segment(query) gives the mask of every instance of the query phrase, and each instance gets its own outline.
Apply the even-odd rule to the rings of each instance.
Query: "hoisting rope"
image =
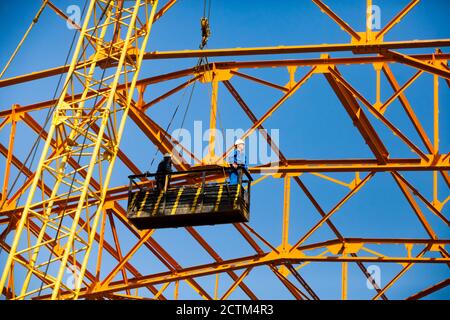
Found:
[[[211,0],[204,0],[203,12],[203,16],[200,20],[202,39],[199,47],[202,51],[207,44],[207,42],[211,33],[210,28],[209,22],[211,10]],[[161,140],[167,138],[168,132],[176,116],[185,97],[188,87],[183,90],[183,93],[178,104],[177,105],[165,130],[163,136]],[[184,125],[188,111],[190,107],[193,95],[196,86],[197,80],[192,84],[191,90],[184,114],[182,120],[180,128],[181,130],[184,126]],[[209,72],[210,70],[208,61],[206,57],[200,57],[197,62],[196,66],[194,68],[195,72],[201,72],[200,68],[204,61]],[[153,165],[160,150],[157,148],[153,157],[150,163],[150,167],[147,173],[150,172]],[[208,14],[206,15],[207,10]]]
[[[178,104],[173,113],[169,122],[164,131],[163,136],[161,139],[161,141],[167,138],[168,132],[169,131],[172,124],[185,96],[187,91],[187,86],[183,91],[182,97],[180,99]],[[182,124],[180,128],[180,129],[183,128],[185,118],[190,105],[195,87],[196,81],[195,81],[191,89],[191,91],[187,105],[186,110],[184,114]],[[153,165],[159,152],[161,150],[157,148],[151,161],[149,170],[147,170],[147,173],[150,172]]]
[[[26,39],[31,31],[33,27],[38,21],[41,15],[49,0],[43,0],[43,2],[37,13],[34,17],[30,25],[19,43],[11,56],[4,67],[0,74],[0,79],[1,79],[7,70],[19,51],[23,44]]]
[[[211,0],[204,0],[203,12],[203,16],[200,21],[202,38],[201,43],[199,47],[201,50],[206,46],[211,33],[210,28],[210,24],[209,22],[211,10]],[[208,15],[206,15],[207,1],[208,3]]]
[[[201,51],[206,46],[208,41],[211,34],[210,30],[210,26],[211,4],[211,0],[204,0],[203,16],[200,22],[201,22],[202,40],[200,47]],[[221,132],[223,137],[225,137],[225,134],[221,116],[218,107],[213,112],[213,116],[219,120],[219,124]],[[210,64],[206,56],[200,58],[199,66],[204,62],[205,68],[206,71],[211,74],[213,73],[210,67]],[[212,82],[212,78],[210,82],[211,84],[211,92],[213,91]],[[208,15],[206,17],[206,11],[208,11]],[[208,6],[208,10],[206,9]]]

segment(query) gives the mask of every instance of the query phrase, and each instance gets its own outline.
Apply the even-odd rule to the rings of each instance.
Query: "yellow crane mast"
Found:
[[[18,298],[24,298],[48,288],[52,290],[52,299],[58,298],[62,286],[77,298],[86,270],[110,180],[139,72],[154,20],[158,1],[112,1],[92,0],[89,4],[63,88],[54,112],[52,122],[47,137],[14,238],[0,283],[0,288],[4,288],[13,262],[21,264],[28,270]],[[69,262],[73,263],[73,259],[79,260],[80,276],[79,281],[72,290],[61,282]],[[21,244],[26,234],[24,227],[32,216],[39,227],[39,234],[34,243]],[[37,258],[42,248],[50,244],[57,247],[49,261],[38,262]],[[54,209],[64,207],[69,196],[79,196],[78,205],[71,207],[65,207],[61,212]],[[53,186],[51,194],[39,193],[37,188],[40,183]],[[33,275],[41,281],[36,287],[30,288],[30,280]],[[120,79],[130,81],[127,87],[119,90],[118,86]],[[106,68],[113,65],[112,72],[96,72],[96,67]],[[54,238],[50,240],[43,237],[49,229],[53,231]],[[31,259],[25,263],[19,256],[32,253]],[[53,277],[48,271],[55,266],[59,270]],[[75,88],[83,91],[76,96]],[[91,181],[96,181],[94,188]]]
[[[77,39],[69,64],[8,78],[3,77],[24,41],[23,39],[0,74],[0,89],[56,76],[64,76],[61,93],[56,98],[25,105],[16,104],[0,110],[0,132],[10,134],[7,147],[0,139],[0,154],[6,165],[0,197],[0,295],[8,299],[176,299],[180,298],[225,299],[236,297],[259,299],[271,294],[274,287],[298,300],[321,299],[324,294],[309,281],[308,273],[330,266],[330,277],[337,278],[336,296],[344,299],[353,298],[352,275],[358,274],[372,291],[365,292],[373,299],[388,299],[392,290],[419,265],[427,272],[438,266],[444,275],[450,265],[448,206],[450,202],[450,154],[444,145],[440,95],[450,87],[449,53],[442,50],[450,47],[450,38],[385,41],[385,36],[419,4],[421,0],[411,0],[378,29],[356,30],[332,9],[338,2],[328,6],[321,0],[311,0],[314,8],[321,11],[338,26],[350,41],[342,43],[208,49],[208,37],[215,34],[205,9],[201,23],[200,50],[148,51],[153,25],[180,3],[174,0],[87,0],[82,23],[76,24],[50,0],[44,1],[26,34],[24,40],[46,7],[76,27]],[[297,147],[282,148],[265,128],[271,127],[268,120],[316,78],[322,80],[318,95],[328,90],[362,142],[367,146],[367,157],[295,158]],[[225,176],[217,172],[234,148],[219,152],[220,139],[216,129],[221,122],[220,115],[233,109],[222,109],[220,89],[243,112],[232,116],[250,124],[239,138],[243,140],[259,134],[279,160],[249,165],[245,189],[238,185],[229,190]],[[210,95],[203,113],[210,121],[206,156],[193,153],[152,118],[147,111],[195,86],[205,86]],[[206,189],[220,194],[202,208],[209,213],[217,211],[232,192],[234,202],[227,202],[231,212],[240,199],[244,214],[239,222],[202,229],[188,224],[168,232],[137,227],[133,222],[139,220],[149,197],[163,206],[163,212],[168,210],[167,193],[172,199],[169,216],[191,211],[191,202],[199,203]],[[397,233],[390,235],[392,220],[382,221],[387,230],[381,237],[369,237],[372,221],[357,221],[345,216],[337,224],[336,217],[379,176],[387,177],[379,191],[367,191],[374,200],[394,187],[404,202],[402,209],[415,220],[414,236],[406,237],[402,225],[396,226]],[[126,121],[130,121],[147,143],[163,154],[170,153],[178,172],[172,176],[171,189],[155,196],[153,174],[143,174],[134,158],[119,146],[133,142],[123,140]],[[16,134],[18,124],[28,128],[44,146],[38,149],[39,161],[34,167],[18,156]],[[251,183],[253,192],[259,188],[260,201],[273,195],[265,185],[270,182],[279,185],[282,192],[269,214],[252,209],[252,220],[248,223]],[[140,73],[144,60],[185,62],[193,59],[199,61],[187,68],[166,71],[145,77]],[[427,107],[419,111],[405,93],[420,81],[429,81]],[[448,277],[425,286],[403,298],[420,299],[446,288],[450,283]],[[132,173],[132,184],[125,186],[111,178],[116,161]],[[262,99],[257,111],[241,89],[253,85],[255,92],[269,93],[273,101]],[[368,83],[374,92],[357,89],[359,83],[342,71],[347,67],[364,69],[358,81]],[[295,222],[293,198],[302,200],[307,208],[302,214],[301,229]],[[132,216],[122,204],[136,194],[140,209]],[[333,194],[318,193],[308,185],[308,178],[315,179],[318,188],[333,188]],[[178,258],[166,240],[172,236],[182,242]],[[367,0],[361,18],[371,19],[372,0]],[[373,269],[393,265],[378,282]],[[12,181],[13,172],[25,180],[19,187]],[[41,111],[50,114],[50,124],[42,123]],[[314,125],[322,133],[322,113]],[[295,135],[286,120],[285,136]],[[356,154],[360,146],[350,142],[349,149]],[[393,65],[408,71],[400,77]],[[68,270],[74,272],[74,282],[67,281]],[[427,181],[416,179],[417,173],[429,176]],[[400,156],[393,146],[409,150]],[[321,113],[323,107],[314,101],[315,111]],[[254,285],[263,279],[273,286]],[[347,230],[357,230],[352,238],[346,235]],[[395,103],[396,113],[389,113]],[[375,74],[367,77],[368,68]]]

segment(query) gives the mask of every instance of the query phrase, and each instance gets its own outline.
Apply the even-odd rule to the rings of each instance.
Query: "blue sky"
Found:
[[[348,43],[351,39],[310,1],[213,1],[210,20],[212,33],[208,48],[216,48],[335,43]],[[280,148],[288,158],[316,159],[371,158],[371,153],[323,76],[317,73],[264,124],[266,129],[280,129]],[[389,173],[379,173],[331,219],[345,237],[428,237]],[[63,65],[74,32],[65,28],[65,22],[47,8],[4,78]],[[203,12],[203,1],[181,0],[155,25],[147,51],[196,49],[200,41],[199,20]],[[448,18],[450,2],[443,0],[422,1],[385,37],[385,41],[450,38]],[[283,180],[269,178],[254,187],[252,197],[251,226],[277,246],[281,238]],[[2,22],[0,66],[5,64],[40,5],[40,1],[25,0],[20,2],[0,1]],[[156,231],[154,238],[183,266],[212,262],[185,230]],[[388,292],[388,298],[404,298],[450,276],[448,267],[441,265],[415,265]],[[12,103],[26,105],[52,98],[59,77],[54,77],[0,89],[0,110],[9,109]],[[321,298],[335,299],[340,297],[340,264],[310,264],[301,269],[302,274]],[[235,229],[229,226],[196,228],[224,259],[253,254]],[[432,75],[424,74],[405,92],[431,141],[433,137],[433,116]],[[294,242],[318,221],[320,216],[300,189],[292,181],[290,242]],[[282,95],[278,92],[233,76],[231,81],[258,118]],[[155,149],[132,122],[128,121],[122,148],[142,171],[151,170],[150,163]],[[305,174],[301,178],[326,212],[350,190],[326,181],[316,176]],[[279,299],[292,297],[267,267],[254,269],[246,281],[262,297]],[[375,102],[375,71],[372,65],[339,66],[342,75],[371,102]],[[249,128],[250,122],[223,85],[219,85],[219,111],[223,128]],[[210,85],[197,84],[184,127],[192,131],[194,121],[203,121],[207,127],[209,118]],[[365,30],[365,0],[325,1],[339,15],[358,31]],[[180,93],[157,105],[148,112],[149,116],[165,128],[177,105],[181,101],[181,109],[169,131],[180,125],[187,101]],[[440,153],[448,153],[450,145],[450,94],[446,83],[441,80],[439,96],[440,106]],[[197,59],[145,61],[140,79],[193,66]],[[375,128],[393,157],[414,157],[413,153],[377,120],[367,113]],[[423,150],[423,146],[397,100],[389,108],[385,115]],[[365,279],[355,266],[350,265],[349,299],[368,299],[375,293],[365,287]],[[241,71],[283,85],[289,80],[286,68],[271,69],[246,69]],[[404,173],[427,198],[432,199],[432,173]],[[382,27],[410,1],[386,1],[372,1],[381,8]],[[15,155],[23,161],[29,151],[31,130],[19,123]],[[143,274],[164,271],[163,266],[139,251],[133,260]],[[258,60],[290,58],[318,58],[319,54],[209,59],[211,61]],[[421,205],[434,230],[440,238],[449,238],[449,229]],[[148,101],[180,83],[183,79],[148,87],[146,97]],[[417,70],[401,65],[390,65],[400,85],[408,80]],[[399,265],[378,264],[382,272],[382,286],[401,269]],[[128,170],[118,163],[111,182],[113,186],[127,183]],[[308,242],[332,239],[334,235],[324,225]],[[386,101],[393,92],[386,80],[382,75],[381,100]],[[439,199],[444,200],[450,192],[441,179],[439,185]],[[183,282],[180,296],[195,298],[193,290]],[[450,287],[429,296],[433,298],[450,298]],[[214,277],[206,277],[198,281],[212,292]],[[121,240],[123,251],[133,246],[135,240],[124,236]],[[83,1],[55,1],[55,5],[63,9]],[[353,177],[349,174],[329,174],[348,183]],[[0,134],[0,143],[8,145],[7,127]],[[297,71],[296,80],[300,79],[309,69],[304,66]],[[245,298],[244,292],[237,290],[230,298]],[[433,48],[403,52],[433,53]],[[352,56],[349,52],[330,54],[334,57]],[[221,275],[225,282],[221,292],[231,283],[227,276]],[[404,248],[393,248],[385,253],[404,252]],[[44,112],[36,112],[33,117],[42,120]],[[444,215],[449,216],[449,204],[443,207]],[[6,254],[2,252],[0,258],[3,265]],[[0,167],[5,165],[2,157]]]

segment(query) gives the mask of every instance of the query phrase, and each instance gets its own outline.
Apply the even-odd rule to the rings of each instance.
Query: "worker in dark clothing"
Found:
[[[169,186],[170,181],[170,177],[169,173],[173,172],[172,167],[172,161],[171,154],[167,153],[168,154],[165,154],[163,159],[159,164],[157,169],[156,178],[156,184],[157,190],[166,190]]]

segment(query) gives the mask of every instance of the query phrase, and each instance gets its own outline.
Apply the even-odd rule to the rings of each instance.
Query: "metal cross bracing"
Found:
[[[296,299],[319,299],[324,296],[308,279],[307,274],[320,266],[334,264],[333,275],[341,284],[337,290],[342,299],[352,298],[350,268],[354,268],[374,286],[372,299],[388,299],[390,291],[418,266],[449,266],[449,221],[445,212],[450,198],[450,152],[441,148],[439,139],[445,132],[439,128],[439,92],[450,87],[450,70],[448,66],[450,39],[403,41],[383,41],[384,36],[420,2],[413,0],[379,31],[357,32],[320,0],[312,1],[350,36],[351,42],[322,45],[165,51],[146,51],[146,43],[151,41],[151,27],[177,4],[177,0],[169,0],[161,5],[156,1],[98,1],[91,0],[79,31],[78,42],[70,64],[10,78],[0,78],[1,91],[18,84],[65,74],[65,84],[59,98],[0,109],[0,131],[9,135],[8,145],[0,144],[0,152],[4,157],[5,171],[1,193],[0,240],[3,269],[0,290],[7,299],[160,299],[183,298],[187,291],[205,299],[226,299],[240,291],[239,297],[259,299],[271,296],[251,278],[261,269],[268,271],[279,286]],[[163,153],[173,151],[177,170],[189,169],[191,160],[198,165],[222,161],[231,150],[216,155],[214,134],[209,139],[209,155],[202,159],[186,150],[178,152],[183,146],[149,115],[150,111],[193,85],[204,86],[210,91],[209,111],[211,128],[217,128],[217,110],[221,105],[218,91],[228,92],[250,123],[242,138],[259,132],[280,159],[279,163],[267,163],[250,167],[250,172],[256,176],[255,189],[262,188],[271,179],[282,182],[284,196],[279,206],[280,215],[252,211],[252,222],[225,227],[213,226],[207,228],[227,228],[249,251],[235,250],[235,255],[223,254],[206,229],[189,227],[167,233],[192,240],[191,258],[175,259],[163,230],[138,231],[127,219],[123,204],[127,197],[128,185],[110,185],[111,175],[124,174],[113,170],[115,160],[135,175],[144,171],[126,151],[125,119],[135,124],[148,141]],[[268,119],[309,82],[321,77],[370,150],[372,158],[295,159],[287,157],[264,129]],[[417,229],[422,228],[427,236],[410,238],[394,235],[390,238],[344,235],[342,223],[335,223],[338,212],[379,175],[385,175],[405,199],[405,211],[417,217]],[[432,75],[432,101],[427,114],[433,126],[433,133],[426,130],[406,92],[424,74]],[[15,139],[17,126],[25,126],[45,143],[38,166],[31,168],[18,155]],[[144,78],[139,72],[144,61],[156,62],[160,59],[178,59],[193,58],[210,58],[201,65]],[[372,66],[376,73],[374,102],[354,87],[359,85],[345,75],[346,65]],[[243,82],[256,85],[279,98],[260,115],[251,108],[252,103],[243,97]],[[293,227],[293,198],[301,195],[312,206],[308,213],[316,221],[301,232]],[[307,182],[307,176],[315,176],[325,186],[331,183],[341,190],[329,199],[317,196]],[[450,283],[448,277],[401,298],[421,299],[445,287]],[[368,268],[370,264],[398,266],[379,287]],[[285,84],[276,83],[268,77],[252,75],[252,68],[263,72],[273,68],[288,70]],[[388,111],[397,102],[415,133],[405,133]],[[394,135],[397,142],[411,150],[411,157],[398,157],[389,140],[379,132],[381,127]],[[256,228],[253,220],[281,218],[281,229],[262,231]],[[432,176],[428,190],[418,186],[411,173],[422,172]],[[406,81],[399,81],[392,68],[399,64],[410,69],[411,75]],[[78,283],[72,287],[62,281],[71,267],[76,267]],[[51,109],[52,125],[46,126],[33,115]],[[316,54],[317,58],[276,59],[276,54]],[[381,83],[385,79],[393,91],[389,98],[382,100]],[[257,57],[263,55],[274,59],[238,61],[240,56]],[[166,83],[173,88],[155,95],[157,85]],[[14,174],[20,171],[22,184],[13,187]],[[324,229],[331,232],[332,238],[318,237]],[[429,50],[428,54],[410,52],[419,48]],[[48,5],[60,15],[61,11],[48,0]],[[335,173],[346,173],[350,181],[342,179]],[[196,255],[203,255],[207,262],[197,262]],[[141,185],[152,185],[153,181],[143,179]],[[409,49],[407,55],[398,50]]]

